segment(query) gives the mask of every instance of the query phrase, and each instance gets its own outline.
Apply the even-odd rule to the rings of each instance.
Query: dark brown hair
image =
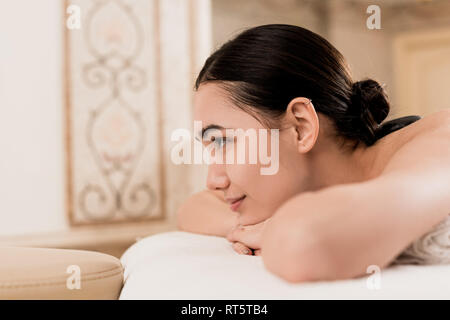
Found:
[[[374,144],[381,137],[418,119],[420,117],[406,117],[390,121],[380,125],[389,113],[390,107],[386,94],[377,81],[370,79],[353,82],[349,69],[342,54],[324,38],[302,27],[280,24],[271,24],[256,27],[246,30],[224,44],[207,59],[196,80],[195,89],[197,90],[202,83],[216,81],[229,92],[231,100],[239,107],[250,113],[255,113],[269,119],[279,119],[285,112],[290,101],[297,97],[305,97],[311,99],[317,112],[324,114],[333,120],[337,135],[343,137],[345,141],[353,141],[355,148],[361,141],[368,146]]]

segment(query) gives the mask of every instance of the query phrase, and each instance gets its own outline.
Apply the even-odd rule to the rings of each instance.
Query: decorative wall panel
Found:
[[[74,4],[80,9],[81,24],[79,29],[65,28],[65,76],[67,151],[67,202],[71,225],[137,221],[142,220],[159,219],[164,217],[164,178],[161,96],[159,0],[124,1],[120,0],[66,0],[65,9]]]

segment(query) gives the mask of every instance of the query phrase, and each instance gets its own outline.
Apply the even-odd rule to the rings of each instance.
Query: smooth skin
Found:
[[[298,97],[291,101],[280,124],[279,170],[276,175],[265,176],[260,174],[261,164],[210,164],[208,168],[207,190],[192,196],[178,210],[178,228],[185,231],[226,237],[240,254],[260,254],[267,269],[289,282],[346,279],[365,275],[368,267],[374,265],[384,268],[411,243],[431,230],[450,214],[450,110],[437,112],[386,136],[370,147],[360,145],[353,152],[342,146],[342,140],[336,137],[331,120],[317,112],[307,97]],[[226,128],[266,128],[258,119],[233,105],[220,85],[211,82],[202,84],[194,97],[194,119],[202,121],[203,127],[213,124]],[[227,199],[245,196],[237,212],[231,211]]]

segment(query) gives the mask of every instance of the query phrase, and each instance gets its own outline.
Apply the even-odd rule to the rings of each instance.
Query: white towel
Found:
[[[382,270],[379,279],[379,289],[373,289],[374,272],[358,278],[335,281],[323,281],[303,283],[288,283],[268,271],[264,265],[261,256],[246,256],[235,253],[226,239],[218,237],[182,232],[168,232],[154,235],[142,239],[129,248],[120,259],[125,270],[124,286],[119,299],[230,299],[234,300],[265,299],[394,299],[448,299],[450,295],[450,268],[446,265],[397,265]]]
[[[449,217],[436,226],[433,230],[415,241],[394,260],[393,264],[450,264],[450,214]]]

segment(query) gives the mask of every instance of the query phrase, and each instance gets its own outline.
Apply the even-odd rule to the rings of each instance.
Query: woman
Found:
[[[423,118],[407,117],[382,123],[388,115],[390,107],[382,87],[375,80],[353,81],[343,57],[330,43],[318,35],[300,27],[287,25],[264,25],[247,30],[222,46],[207,59],[196,81],[194,116],[206,128],[214,128],[225,137],[225,128],[259,129],[266,128],[279,128],[279,169],[275,175],[260,175],[261,164],[209,164],[206,191],[194,195],[181,206],[178,213],[178,225],[180,230],[226,237],[241,254],[260,254],[268,270],[291,282],[340,279],[361,276],[371,264],[382,268],[388,265],[411,243],[449,217],[450,209],[450,110],[439,112]],[[234,138],[209,138],[219,149],[237,142]]]

